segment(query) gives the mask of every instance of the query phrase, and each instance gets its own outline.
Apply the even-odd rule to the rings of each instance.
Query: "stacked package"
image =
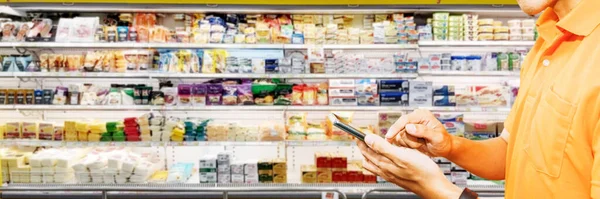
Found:
[[[107,132],[106,125],[105,123],[94,122],[89,125],[89,129],[88,140],[90,141],[94,141],[96,142],[101,141],[103,136],[101,136]]]
[[[315,165],[304,165],[301,167],[302,175],[302,183],[377,183],[377,176],[362,169],[360,164],[350,163],[345,155],[338,153],[323,153],[319,152],[315,154]]]
[[[478,15],[468,14],[463,14],[464,41],[477,41],[478,37]]]
[[[378,87],[377,80],[375,79],[358,79],[360,80],[356,80],[355,95],[357,98],[357,102],[359,106],[379,106],[380,102],[379,101]]]
[[[288,116],[287,125],[287,134],[288,132],[287,140],[306,140],[307,132],[306,112],[303,113],[299,113]]]
[[[273,183],[274,181],[274,177],[273,168],[274,164],[272,161],[268,160],[263,160],[265,161],[260,161],[257,163],[258,177],[258,181],[261,183]]]
[[[494,25],[495,21],[492,19],[479,19],[478,22],[478,40],[483,41],[488,41],[495,40],[495,36],[494,32],[495,30]],[[499,33],[498,38],[504,35],[500,34]],[[500,28],[499,31],[501,31]]]
[[[433,16],[432,24],[433,30],[433,39],[436,41],[444,41],[448,40],[449,22],[449,13],[434,13]]]
[[[124,126],[121,122],[107,122],[106,124],[106,128],[107,132],[104,134],[102,134],[102,141],[125,141]]]
[[[508,22],[509,34],[510,32],[509,40],[514,40],[533,41],[535,38],[535,24],[534,20],[529,19],[523,20],[516,19],[514,20],[509,20]]]
[[[149,128],[151,132],[151,141],[156,142],[157,142],[161,141],[163,128],[163,123],[164,125],[165,120],[164,116],[155,116],[150,119],[150,124]]]
[[[205,156],[199,160],[199,179],[200,183],[217,183],[217,157],[213,156]]]
[[[409,93],[409,84],[408,80],[391,79],[389,80],[379,80],[380,102],[381,106],[408,106],[409,101],[408,97]]]
[[[197,128],[195,123],[191,121],[185,121],[184,124],[184,140],[187,141],[192,141],[196,140],[197,135],[196,130]]]
[[[209,141],[227,141],[228,136],[229,124],[225,123],[211,122],[207,125],[206,130],[206,139]]]
[[[150,119],[151,119],[153,115],[150,113],[143,115],[137,119],[137,122],[139,126],[140,138],[141,141],[151,141],[152,139],[150,127]]]
[[[72,166],[83,157],[88,150],[86,149],[48,149],[38,152],[31,156],[30,160],[31,172],[31,183],[65,183],[70,181],[73,177],[73,171]]]
[[[464,34],[463,36],[464,31],[463,24],[463,16],[457,15],[459,16],[449,16],[448,19],[448,40],[451,41],[459,41],[463,40]]]
[[[329,100],[329,104],[335,106],[357,106],[357,99],[355,95],[355,79],[330,79],[329,82],[329,94],[328,92]]]
[[[433,89],[433,83],[429,81],[411,81],[413,80],[409,81],[409,105],[415,107],[428,107],[432,106],[433,102],[433,95],[432,97]]]
[[[258,162],[254,160],[249,160],[243,164],[244,179],[244,183],[257,183],[259,182],[258,171]]]
[[[69,141],[78,141],[77,130],[76,122],[74,121],[65,121],[64,124],[64,140]],[[8,126],[8,123],[7,124]]]
[[[1,155],[2,159],[1,159],[2,179],[4,182],[25,183],[30,183],[30,177],[31,179],[30,173],[31,167],[27,164],[31,155],[31,152],[20,151],[10,150],[6,150],[8,151],[3,151]]]
[[[433,87],[433,106],[456,106],[457,102],[455,94],[455,87],[452,85],[437,85]]]
[[[257,141],[260,139],[258,138],[259,132],[259,127],[255,125],[242,125],[234,123],[229,124],[228,135],[228,140],[231,141]]]
[[[42,140],[62,140],[59,138],[55,137],[55,128],[54,124],[50,123],[39,123],[39,139]],[[0,129],[4,129],[2,128],[0,127]]]
[[[217,182],[220,183],[231,183],[231,154],[227,153],[220,153],[218,154],[217,155]]]
[[[116,183],[120,184],[129,182],[134,183],[145,183],[150,176],[159,169],[160,162],[131,152],[124,148],[106,148],[104,149],[97,149],[91,152],[79,162],[73,165],[73,169],[75,172],[75,177],[79,183],[105,183],[109,184]]]
[[[76,122],[76,125],[77,137],[79,141],[88,141],[89,128],[89,124],[87,122],[79,121],[80,122]]]
[[[133,117],[129,117],[131,118],[124,118],[124,123],[123,121],[124,127],[124,132],[127,141],[138,141],[142,140],[140,138],[139,126],[137,122],[137,118]]]

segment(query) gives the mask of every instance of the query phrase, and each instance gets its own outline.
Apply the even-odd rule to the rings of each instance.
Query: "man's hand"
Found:
[[[391,143],[398,146],[406,147],[416,149],[430,156],[437,156],[446,157],[452,151],[453,136],[448,133],[440,121],[428,110],[418,109],[409,114],[404,115],[391,126],[386,135],[386,139]],[[424,145],[422,140],[424,140]]]
[[[415,150],[403,147],[398,147],[391,144],[380,137],[369,133],[365,138],[365,142],[356,141],[365,159],[363,163],[363,167],[373,173],[405,189],[413,192],[423,198],[442,198],[455,199],[459,197],[463,190],[448,181],[438,166],[427,156]]]

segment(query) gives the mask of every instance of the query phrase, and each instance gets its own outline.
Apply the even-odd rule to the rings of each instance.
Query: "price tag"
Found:
[[[335,192],[322,192],[322,194],[321,199],[339,199],[339,193]]]

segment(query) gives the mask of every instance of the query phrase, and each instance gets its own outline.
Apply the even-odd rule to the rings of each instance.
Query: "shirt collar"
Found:
[[[560,32],[556,25],[559,20],[558,16],[556,14],[553,9],[549,7],[542,14],[539,18],[536,23],[539,35],[541,38],[547,41],[552,41],[556,35]]]
[[[558,21],[557,26],[567,31],[576,35],[582,36],[586,36],[590,35],[593,31],[600,23],[600,0],[581,0],[575,8],[570,11],[567,15]]]

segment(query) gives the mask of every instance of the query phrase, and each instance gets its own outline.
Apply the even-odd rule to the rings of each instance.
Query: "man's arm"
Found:
[[[508,132],[504,130],[501,137],[480,141],[474,141],[459,137],[453,137],[451,150],[446,158],[470,172],[480,177],[493,180],[503,180],[505,176],[506,156],[507,144]]]

